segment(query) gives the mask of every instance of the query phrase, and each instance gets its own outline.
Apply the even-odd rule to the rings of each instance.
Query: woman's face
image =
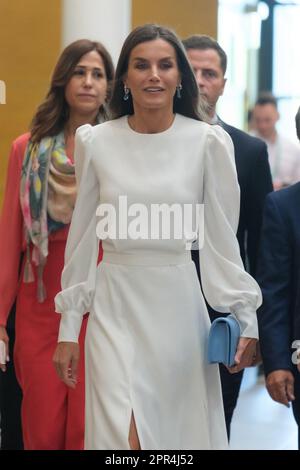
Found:
[[[149,109],[164,109],[173,112],[173,98],[176,91],[176,87],[180,84],[181,79],[178,67],[175,49],[166,41],[162,39],[157,39],[141,43],[134,47],[130,53],[127,73],[124,79],[124,83],[130,90],[132,96],[135,113],[138,108],[142,110]]]
[[[98,112],[99,108],[105,101],[107,90],[107,79],[103,60],[97,51],[91,51],[82,56],[75,68],[72,76],[65,88],[65,98],[70,108],[71,113],[74,112],[81,115],[90,115]]]

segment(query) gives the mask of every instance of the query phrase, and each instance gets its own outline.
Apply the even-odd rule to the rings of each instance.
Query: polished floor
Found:
[[[230,448],[233,450],[297,450],[297,427],[293,417],[292,410],[271,400],[266,390],[263,377],[257,377],[257,370],[251,368],[246,370],[238,403],[233,419],[232,426]]]

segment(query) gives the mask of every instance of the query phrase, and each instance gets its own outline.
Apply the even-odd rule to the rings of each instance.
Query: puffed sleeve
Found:
[[[88,125],[84,125],[77,130],[75,138],[75,168],[78,192],[68,237],[65,254],[65,264],[61,279],[62,291],[56,295],[55,300],[56,313],[62,313],[58,341],[70,341],[77,342],[81,326],[83,315],[90,310],[94,295],[98,249],[99,244],[96,234],[96,210],[99,203],[99,183],[93,165],[91,151],[92,127]]]
[[[261,304],[262,300],[261,292],[257,283],[244,269],[240,254],[238,242],[236,236],[239,218],[240,194],[235,165],[233,144],[228,134],[218,126],[214,126],[209,129],[205,153],[204,176],[204,242],[203,247],[200,251],[200,264],[202,287],[206,299],[212,308],[222,313],[230,312],[235,315],[240,324],[242,337],[258,338],[258,332],[256,310]]]

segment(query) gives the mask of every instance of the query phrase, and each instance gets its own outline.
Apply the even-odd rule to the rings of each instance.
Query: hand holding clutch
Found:
[[[229,315],[226,317],[221,317],[217,318],[212,322],[209,334],[208,343],[208,363],[222,363],[228,367],[234,366],[235,362],[234,360],[240,337],[240,327],[238,322],[233,315]]]

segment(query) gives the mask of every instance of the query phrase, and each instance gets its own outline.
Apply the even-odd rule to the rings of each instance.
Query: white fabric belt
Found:
[[[187,251],[179,254],[161,254],[161,255],[157,253],[153,254],[132,254],[105,252],[103,254],[102,262],[110,263],[115,264],[130,265],[141,266],[162,266],[173,265],[186,264],[191,262],[191,253],[188,249]]]

